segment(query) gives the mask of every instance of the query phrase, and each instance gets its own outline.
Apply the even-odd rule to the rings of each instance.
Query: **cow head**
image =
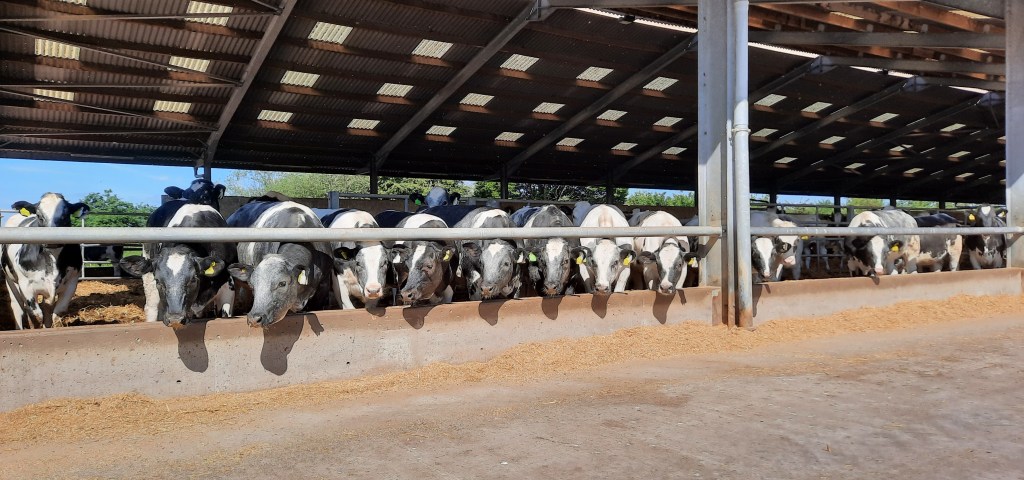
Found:
[[[339,247],[334,250],[334,265],[338,276],[339,284],[344,285],[343,277],[349,272],[354,275],[365,299],[373,300],[381,297],[386,279],[387,270],[392,259],[391,252],[379,242],[366,242],[358,244],[355,248]]]
[[[697,256],[689,252],[689,241],[685,239],[682,243],[673,238],[665,241],[656,252],[641,252],[636,259],[642,268],[644,283],[649,290],[656,290],[659,294],[672,295],[685,279],[689,266],[696,266]]]
[[[164,192],[173,199],[182,199],[186,200],[190,203],[204,205],[210,205],[219,211],[219,200],[224,196],[226,189],[225,185],[215,184],[208,180],[201,178],[196,178],[191,184],[188,189],[183,189],[173,186],[165,188]]]
[[[450,281],[451,264],[456,261],[454,247],[433,242],[422,241],[395,245],[392,249],[392,262],[403,264],[407,275],[400,292],[403,301],[409,304],[430,299],[448,286],[445,281]]]
[[[530,265],[531,279],[543,295],[550,296],[563,294],[573,273],[574,261],[581,254],[574,254],[570,244],[565,238],[551,238],[546,240],[543,248],[527,252],[527,260]],[[587,253],[581,253],[585,257]]]
[[[578,247],[573,249],[573,254],[580,267],[581,275],[586,282],[586,277],[592,277],[593,290],[596,295],[607,295],[613,292],[616,284],[625,271],[636,258],[636,254],[630,245],[617,245],[611,239],[599,239],[592,250],[586,247]]]
[[[461,194],[457,193],[449,193],[444,187],[433,187],[426,196],[423,201],[429,207],[453,205],[458,205],[461,199]],[[410,196],[410,200],[414,197]]]
[[[461,263],[463,272],[469,279],[469,283],[472,288],[478,288],[482,298],[489,299],[512,294],[519,285],[519,266],[526,263],[526,254],[523,249],[516,247],[513,243],[502,240],[493,240],[480,243],[472,241],[462,242],[461,247]]]
[[[190,247],[181,245],[159,249],[156,255],[149,259],[139,256],[131,256],[123,258],[120,263],[121,267],[131,275],[140,277],[147,273],[153,273],[160,299],[158,309],[165,325],[176,327],[188,323],[198,313],[193,310],[205,279],[219,276],[225,269],[225,261],[215,256],[200,256]]]
[[[284,318],[289,311],[300,311],[303,307],[298,291],[314,282],[313,274],[305,266],[293,264],[280,254],[268,254],[255,266],[238,263],[232,264],[229,268],[230,275],[237,280],[248,283],[252,288],[254,299],[253,307],[247,315],[248,325],[266,327]]]
[[[12,208],[27,217],[33,215],[37,218],[37,226],[48,227],[70,227],[72,215],[77,213],[76,218],[81,219],[85,217],[89,211],[88,205],[81,203],[68,203],[60,193],[48,192],[42,196],[39,202],[32,204],[26,201],[18,201],[12,204]]]
[[[977,266],[984,268],[1002,267],[1003,263],[1003,257],[1006,247],[1006,235],[970,235],[964,238],[964,246],[970,253],[973,262],[977,262]],[[1005,220],[1006,213],[1005,209],[997,209],[989,205],[982,205],[968,215],[967,224],[973,227],[1000,227],[1005,226]]]
[[[892,265],[901,254],[903,246],[900,240],[886,241],[880,235],[871,237],[848,237],[844,243],[844,253],[846,257],[848,269],[853,273],[870,276],[880,276],[892,272]]]

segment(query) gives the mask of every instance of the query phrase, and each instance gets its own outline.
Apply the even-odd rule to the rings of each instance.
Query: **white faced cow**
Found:
[[[663,236],[661,237],[635,237],[633,243],[634,250],[638,253],[637,261],[631,265],[634,286],[642,283],[642,288],[656,291],[660,294],[671,295],[679,288],[683,287],[691,264],[696,264],[696,256],[690,252],[690,242],[687,236]],[[664,211],[644,211],[635,213],[629,223],[639,227],[677,227],[683,225],[676,217]]]
[[[580,267],[580,275],[587,287],[587,292],[602,295],[624,291],[629,280],[630,272],[629,266],[636,257],[633,247],[633,237],[616,237],[614,238],[580,238],[581,246],[573,250],[573,254]],[[579,227],[628,227],[628,221],[617,207],[610,205],[594,205],[588,212]]]
[[[917,259],[920,253],[921,245],[919,235],[867,235],[855,237],[847,237],[844,242],[844,252],[848,269],[852,276],[876,276],[899,273],[897,264],[902,265],[906,272],[914,274],[917,270]],[[885,210],[861,212],[850,221],[849,227],[918,228],[914,218],[901,210],[889,209]]]
[[[355,309],[357,301],[369,308],[375,307],[383,294],[389,267],[391,263],[391,252],[381,241],[368,241],[364,242],[344,241],[346,242],[332,242],[334,257],[335,274],[332,280],[332,285],[335,297],[344,309]],[[368,212],[352,209],[339,209],[321,217],[322,223],[329,228],[379,228],[376,220]]]
[[[251,288],[254,299],[252,307],[246,316],[250,325],[266,327],[284,318],[287,313],[325,308],[329,301],[333,268],[332,253],[329,244],[321,242],[240,242],[237,247],[239,263],[229,266],[229,272],[236,280],[247,283]],[[323,228],[321,221],[308,207],[291,201],[270,201],[262,197],[244,205],[226,220],[230,227],[268,228]]]
[[[414,193],[409,196],[409,200],[420,209],[432,207],[458,205],[461,199],[461,194],[457,193],[449,193],[444,187],[434,187],[424,196],[418,193]]]
[[[219,184],[215,184],[210,181],[203,178],[197,178],[191,182],[189,187],[185,189],[173,186],[165,188],[164,192],[172,199],[181,199],[193,204],[208,205],[219,211],[219,200],[223,198],[226,190],[226,186]]]
[[[65,314],[77,287],[82,262],[81,247],[77,244],[10,244],[4,246],[1,261],[10,295],[13,314],[19,330],[26,324],[31,328],[49,327],[60,323],[60,317]],[[77,213],[77,218],[81,219],[88,213],[89,207],[82,203],[68,203],[60,193],[45,193],[36,205],[21,200],[12,205],[22,216],[13,216],[5,222],[5,227],[70,227],[73,214]]]
[[[756,282],[781,281],[783,269],[790,270],[793,280],[799,280],[801,272],[800,256],[803,250],[802,239],[795,235],[783,235],[781,236],[766,236],[754,238],[751,243],[752,251],[752,274]],[[751,227],[768,227],[791,228],[799,226],[794,222],[780,217],[773,213],[755,211],[751,213]]]
[[[528,276],[531,287],[544,296],[570,294],[586,291],[579,274],[580,266],[575,261],[578,255],[573,253],[581,246],[577,238],[552,237],[543,239],[525,239],[523,244],[528,258]],[[542,207],[525,207],[513,215],[517,227],[528,228],[574,227],[572,220],[556,205],[547,205]]]
[[[969,258],[973,269],[982,269],[1001,268],[1004,264],[1004,256],[1007,242],[1005,235],[997,234],[995,235],[968,235],[964,240],[964,245],[969,253]],[[1006,212],[997,212],[991,205],[983,205],[969,215],[967,225],[973,227],[1005,227],[1004,217]]]
[[[132,275],[142,277],[146,301],[145,310],[147,322],[162,321],[165,325],[177,328],[196,318],[201,318],[212,310],[220,317],[229,317],[233,315],[234,291],[227,268],[236,258],[235,245],[230,243],[195,242],[182,243],[143,243],[143,255],[126,257],[121,262],[122,267]],[[227,224],[222,216],[213,206],[195,204],[185,200],[173,200],[163,204],[149,216],[146,227],[225,228]]]
[[[463,241],[456,246],[460,257],[460,275],[466,278],[469,295],[471,300],[518,297],[520,293],[521,282],[520,267],[527,262],[523,249],[518,247],[515,241],[502,239],[487,239],[483,240]],[[453,228],[513,228],[514,224],[508,214],[503,210],[486,207],[474,208],[453,226]],[[432,208],[425,211],[430,212],[438,209]]]
[[[397,241],[392,248],[392,260],[396,268],[396,284],[401,288],[399,298],[400,302],[408,305],[450,303],[453,293],[451,285],[454,275],[453,264],[458,264],[455,248],[447,242],[418,241]],[[419,213],[408,217],[399,222],[397,228],[447,228],[447,224],[441,219],[433,215]]]

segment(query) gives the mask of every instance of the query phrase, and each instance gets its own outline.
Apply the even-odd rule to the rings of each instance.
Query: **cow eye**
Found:
[[[278,287],[281,288],[285,287],[286,286],[286,282],[285,281],[281,281],[278,283]]]

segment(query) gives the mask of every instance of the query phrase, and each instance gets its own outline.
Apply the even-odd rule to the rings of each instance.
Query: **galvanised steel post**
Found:
[[[1007,0],[1005,4],[1006,40],[1006,52],[1007,66],[1005,116],[1006,204],[1008,208],[1007,225],[1017,227],[1024,226],[1024,2]],[[1013,238],[1008,253],[1008,266],[1013,267],[1024,267],[1024,241]],[[994,187],[999,187],[993,179]]]
[[[733,142],[733,196],[735,219],[734,226],[735,247],[736,315],[738,326],[748,328],[753,325],[752,268],[750,226],[749,142],[748,75],[748,20],[749,0],[733,0],[733,43],[735,64],[732,70],[733,94],[733,126],[732,130]]]

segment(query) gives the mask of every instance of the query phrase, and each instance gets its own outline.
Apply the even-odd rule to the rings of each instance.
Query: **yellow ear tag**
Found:
[[[889,249],[893,252],[899,252],[899,246],[895,245],[894,245]]]
[[[25,208],[21,208],[19,211],[20,214],[26,217],[33,215]]]
[[[697,267],[698,266],[698,262],[696,258],[691,258],[688,262],[689,266],[693,267]]]
[[[801,236],[800,239],[803,240],[809,240],[809,236]]]
[[[537,257],[534,253],[530,253],[528,258],[531,263],[537,261]]]
[[[968,220],[974,222],[976,218],[973,214],[969,214],[968,219]]]
[[[580,254],[575,260],[577,265],[581,265],[583,264],[585,259],[583,254]]]
[[[448,261],[451,259],[452,255],[451,251],[446,251],[446,252],[443,258],[443,261]]]
[[[629,266],[631,262],[631,257],[628,257],[627,255],[627,257],[623,259],[623,265],[625,266]]]
[[[210,266],[204,271],[204,274],[208,276],[213,276],[215,273],[214,267],[215,269],[216,264],[215,262],[211,262]]]
[[[347,252],[343,251],[341,251],[341,257],[343,260],[347,260],[348,259],[348,255]]]
[[[308,280],[307,275],[305,270],[303,270],[298,274],[297,281],[300,285],[308,285]]]

